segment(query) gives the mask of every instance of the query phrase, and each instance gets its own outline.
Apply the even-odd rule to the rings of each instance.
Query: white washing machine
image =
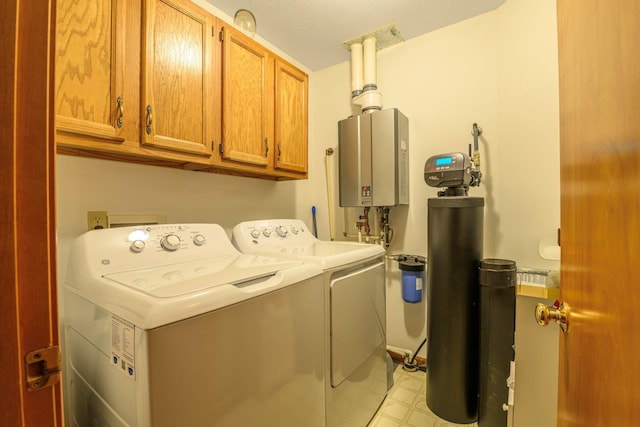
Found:
[[[386,396],[387,387],[386,335],[385,278],[384,250],[381,246],[348,242],[323,241],[316,239],[302,221],[293,219],[242,222],[233,228],[232,241],[241,252],[284,257],[289,259],[315,263],[325,271],[325,288],[326,386],[326,414],[328,427],[363,427],[367,425]]]
[[[323,271],[315,265],[277,258],[241,254],[233,247],[222,227],[212,224],[183,224],[120,228],[91,231],[80,236],[72,246],[67,277],[63,290],[66,426],[202,427],[207,426],[325,426]]]

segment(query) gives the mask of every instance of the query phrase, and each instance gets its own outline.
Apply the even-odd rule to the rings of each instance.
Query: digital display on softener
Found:
[[[469,156],[463,153],[448,153],[430,157],[425,164],[424,173],[425,182],[430,186],[435,187],[451,187],[468,186],[470,181],[470,174],[471,170]]]
[[[438,157],[440,158],[436,158],[435,164],[437,165],[435,166],[447,166],[452,164],[453,163],[453,159],[450,157]]]

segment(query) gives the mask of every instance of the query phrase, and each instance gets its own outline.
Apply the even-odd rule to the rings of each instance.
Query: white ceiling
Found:
[[[349,53],[342,42],[372,31],[391,23],[395,23],[405,40],[495,9],[506,0],[206,0],[211,4],[233,18],[237,9],[248,9],[255,15],[257,34],[313,71],[322,69],[349,60]]]

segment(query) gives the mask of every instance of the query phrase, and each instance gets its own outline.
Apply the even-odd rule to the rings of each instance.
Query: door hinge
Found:
[[[219,145],[219,152],[220,154],[224,154],[224,144],[222,141]]]
[[[219,33],[219,41],[222,42],[224,41],[224,28],[222,28]]]
[[[25,359],[25,377],[28,391],[34,391],[57,384],[59,381],[61,368],[60,367],[60,351],[58,345],[32,351],[26,354]]]

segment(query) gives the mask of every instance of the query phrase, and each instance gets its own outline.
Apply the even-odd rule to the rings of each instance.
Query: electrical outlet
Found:
[[[88,230],[101,229],[108,228],[108,220],[107,211],[88,211],[87,214],[88,226]]]

